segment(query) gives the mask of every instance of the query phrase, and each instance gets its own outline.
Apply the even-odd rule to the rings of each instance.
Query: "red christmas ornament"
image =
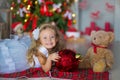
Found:
[[[15,7],[15,3],[13,2],[12,1],[11,7]]]
[[[61,56],[60,60],[57,62],[56,63],[56,67],[59,69],[57,70],[64,71],[74,71],[78,69],[78,63],[79,63],[78,59],[76,59],[75,55],[77,54],[73,51],[68,49],[64,49],[64,50],[59,51],[58,55],[59,53],[59,56]]]
[[[21,9],[22,8],[25,6],[22,4],[19,5]]]
[[[37,27],[37,23],[38,17],[36,16],[34,16],[32,22],[32,30],[33,30]]]

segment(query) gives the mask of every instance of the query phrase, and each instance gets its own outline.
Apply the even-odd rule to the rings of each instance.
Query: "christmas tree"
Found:
[[[10,0],[11,7],[10,8],[12,12],[13,23],[14,22],[22,22],[24,26],[23,27],[24,31],[31,31],[37,27],[41,24],[47,22],[53,22],[58,26],[61,31],[66,31],[68,27],[72,25],[72,13],[70,9],[71,4],[75,1],[73,0]]]

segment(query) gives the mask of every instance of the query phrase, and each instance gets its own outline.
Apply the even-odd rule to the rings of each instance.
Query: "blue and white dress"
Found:
[[[44,46],[40,46],[38,50],[47,57],[48,57],[48,51]],[[35,68],[40,67],[41,67],[41,66],[38,59],[34,54],[33,57],[35,63],[34,67],[37,67]],[[29,65],[32,67],[33,66],[33,62]]]
[[[18,39],[8,39],[0,40],[0,74],[8,73],[19,72],[30,68],[30,66],[28,64],[26,56],[27,51],[29,46],[30,46],[31,42],[30,36],[24,36]]]

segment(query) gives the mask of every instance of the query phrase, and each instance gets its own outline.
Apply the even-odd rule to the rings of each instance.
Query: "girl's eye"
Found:
[[[47,37],[43,37],[43,39],[47,39]]]
[[[55,38],[55,36],[51,36],[51,38]]]

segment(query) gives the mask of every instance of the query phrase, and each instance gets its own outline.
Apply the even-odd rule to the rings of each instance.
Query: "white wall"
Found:
[[[116,41],[120,41],[120,0],[115,0],[115,10],[116,8],[115,13],[115,28],[114,26],[115,32],[115,39]]]
[[[80,30],[84,31],[86,26],[87,28],[89,26],[91,21],[93,21],[93,20],[90,16],[91,12],[95,12],[99,10],[100,12],[100,18],[96,20],[95,21],[98,26],[102,28],[104,28],[104,24],[107,20],[108,21],[110,22],[112,26],[110,27],[114,27],[114,19],[115,15],[113,10],[113,12],[110,12],[106,10],[106,6],[105,3],[108,2],[113,5],[115,4],[115,0],[87,0],[88,4],[88,5],[86,9],[81,11],[81,16],[80,14],[81,18],[80,16],[81,20],[80,18],[81,22],[80,27],[79,25]]]

